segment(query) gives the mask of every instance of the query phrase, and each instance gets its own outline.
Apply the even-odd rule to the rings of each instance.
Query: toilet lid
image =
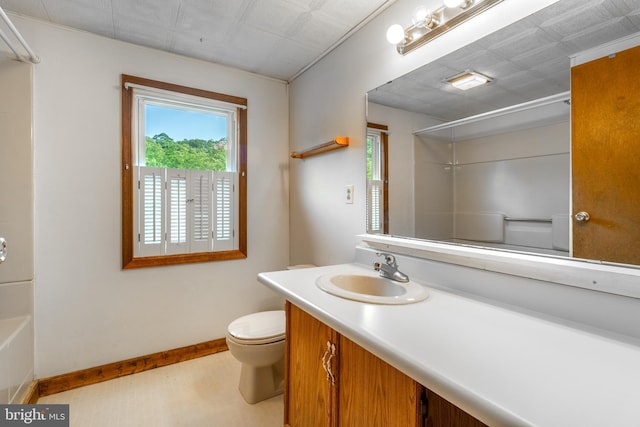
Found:
[[[282,309],[275,311],[268,311],[250,314],[239,318],[230,323],[228,327],[228,331],[229,335],[238,340],[257,342],[272,342],[284,338],[286,325],[285,313]]]

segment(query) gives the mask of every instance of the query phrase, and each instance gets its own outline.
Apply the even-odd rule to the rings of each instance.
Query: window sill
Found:
[[[139,258],[123,259],[123,269],[129,269],[175,265],[205,262],[222,261],[241,259],[247,258],[247,254],[239,250],[233,250],[232,251],[208,252],[163,256],[143,257]]]

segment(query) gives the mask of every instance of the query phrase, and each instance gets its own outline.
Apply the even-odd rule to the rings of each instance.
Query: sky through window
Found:
[[[226,117],[214,114],[190,110],[185,110],[161,106],[147,104],[145,112],[145,136],[153,137],[158,134],[163,133],[167,134],[172,140],[177,141],[193,139],[218,140],[227,136],[227,126]]]

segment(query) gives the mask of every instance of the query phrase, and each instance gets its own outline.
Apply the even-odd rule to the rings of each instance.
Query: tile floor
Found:
[[[252,405],[244,401],[237,389],[241,365],[226,351],[220,353],[72,390],[40,398],[37,404],[70,404],[70,427],[223,427],[283,427],[283,395]]]

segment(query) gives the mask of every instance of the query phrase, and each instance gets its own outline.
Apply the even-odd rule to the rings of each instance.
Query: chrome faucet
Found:
[[[385,260],[384,264],[377,262],[374,263],[374,269],[380,272],[380,276],[386,278],[396,281],[404,283],[410,281],[407,275],[399,271],[394,255],[379,252],[375,254],[378,256],[383,256]]]

